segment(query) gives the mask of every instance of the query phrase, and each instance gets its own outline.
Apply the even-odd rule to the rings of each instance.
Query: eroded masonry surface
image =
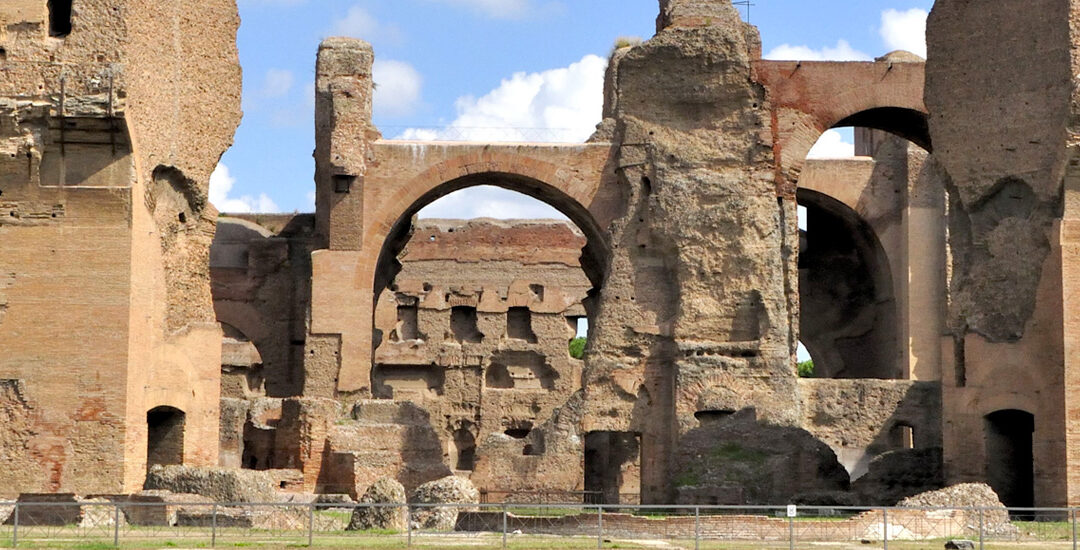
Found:
[[[962,482],[987,481],[1008,506],[1080,505],[1079,309],[1071,302],[1080,281],[1080,160],[1076,160],[1080,0],[937,1],[928,24],[929,62],[902,51],[865,63],[763,61],[758,33],[727,0],[662,0],[654,38],[613,51],[605,79],[603,121],[587,144],[424,143],[384,140],[371,118],[373,49],[359,39],[331,38],[321,43],[316,64],[315,213],[221,216],[207,200],[207,181],[240,121],[240,72],[234,43],[238,20],[234,0],[6,0],[0,7],[0,451],[5,493],[132,494],[165,500],[160,490],[252,501],[280,492],[361,495],[397,480],[407,492],[450,475],[469,479],[488,501],[549,493],[600,502],[893,504],[908,496]],[[558,208],[570,220],[418,220],[415,213],[441,196],[476,185],[494,185],[530,195]],[[855,126],[857,157],[839,160],[806,159],[824,130]],[[815,360],[813,376],[798,375],[795,350],[801,342]],[[220,476],[244,480],[240,493],[209,490]]]

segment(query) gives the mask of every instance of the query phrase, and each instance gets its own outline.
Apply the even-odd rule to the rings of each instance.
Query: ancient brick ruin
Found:
[[[0,480],[8,492],[128,493],[140,490],[149,463],[265,471],[278,490],[359,495],[380,477],[393,477],[410,489],[453,472],[491,495],[586,492],[604,502],[737,504],[799,502],[888,504],[927,489],[965,481],[988,481],[1010,506],[1080,505],[1080,421],[1072,394],[1080,382],[1072,355],[1080,334],[1080,313],[1069,313],[1080,276],[1080,160],[1075,158],[1080,0],[937,1],[928,25],[929,60],[898,51],[868,63],[763,61],[757,29],[742,22],[729,0],[661,0],[655,38],[613,51],[606,78],[604,120],[586,144],[421,143],[385,140],[372,122],[372,47],[356,39],[330,38],[319,47],[316,76],[315,214],[220,217],[206,199],[208,176],[240,120],[234,1],[8,0],[0,9],[0,206],[0,364]],[[414,214],[441,196],[475,185],[496,185],[545,200],[573,222],[417,221]],[[807,161],[807,152],[825,130],[856,126],[857,158]],[[794,356],[801,341],[815,358],[816,377],[797,377]],[[566,345],[587,318],[589,341],[582,361],[571,357]],[[157,41],[162,23],[184,40]]]

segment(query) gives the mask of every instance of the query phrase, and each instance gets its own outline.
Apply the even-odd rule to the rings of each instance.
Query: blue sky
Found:
[[[658,8],[657,0],[239,0],[242,22],[239,35],[240,60],[244,70],[244,118],[233,146],[224,156],[211,184],[211,201],[222,211],[310,211],[313,207],[313,89],[315,54],[320,39],[341,34],[372,41],[377,54],[375,121],[387,138],[518,140],[583,140],[599,118],[603,66],[616,38],[626,36],[651,37]],[[749,20],[760,28],[767,58],[865,60],[902,47],[925,56],[924,25],[932,0],[755,0]],[[516,195],[483,189],[461,191],[433,204],[423,213],[430,216],[550,217],[556,213],[545,206]],[[822,156],[851,155],[850,133],[827,133],[815,154]],[[537,136],[519,128],[548,128]]]

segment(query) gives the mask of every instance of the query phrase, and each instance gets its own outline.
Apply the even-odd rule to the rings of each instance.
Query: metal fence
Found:
[[[826,544],[863,548],[904,549],[944,548],[947,541],[968,540],[974,548],[1077,548],[1077,509],[913,508],[674,506],[550,504],[389,505],[304,503],[230,504],[200,503],[152,503],[117,500],[112,502],[50,503],[40,502],[0,503],[0,516],[7,516],[0,530],[0,545],[36,548],[258,546],[304,546],[386,548],[467,546],[471,548],[677,548],[701,550],[790,549]],[[399,516],[401,529],[354,530],[353,518],[376,511]]]

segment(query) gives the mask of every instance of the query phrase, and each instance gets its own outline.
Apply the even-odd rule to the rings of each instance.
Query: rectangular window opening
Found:
[[[49,32],[50,36],[61,38],[68,36],[72,30],[72,0],[49,0],[48,4],[49,18]]]

